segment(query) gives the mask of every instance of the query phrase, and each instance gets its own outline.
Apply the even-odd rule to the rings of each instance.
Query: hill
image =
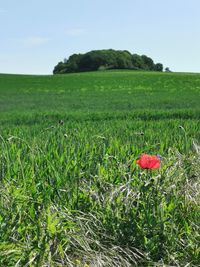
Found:
[[[54,67],[53,74],[61,74],[74,72],[93,71],[99,70],[118,69],[146,70],[153,71],[162,71],[164,66],[160,63],[155,64],[153,60],[145,55],[139,56],[141,55],[134,54],[132,55],[129,51],[125,50],[118,50],[108,49],[106,50],[96,50],[88,52],[84,54],[72,54],[69,58],[64,60],[64,62],[60,62]]]

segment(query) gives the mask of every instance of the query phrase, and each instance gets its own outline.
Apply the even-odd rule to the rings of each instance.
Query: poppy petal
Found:
[[[140,158],[140,159],[135,162],[142,168],[147,169],[155,169],[160,168],[160,158],[156,156],[151,156],[147,154],[143,154]]]

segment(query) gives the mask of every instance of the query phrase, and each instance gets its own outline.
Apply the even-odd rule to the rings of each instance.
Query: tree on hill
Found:
[[[144,69],[144,63],[142,57],[136,54],[133,54],[132,57],[132,64],[133,66],[136,70],[139,69],[137,70]]]
[[[163,65],[160,63],[154,64],[153,60],[145,55],[139,56],[141,55],[134,54],[132,55],[129,51],[125,50],[120,50],[107,49],[103,50],[95,50],[88,52],[84,54],[75,54],[71,55],[68,59],[64,59],[64,62],[60,62],[54,67],[53,74],[59,74],[76,72],[91,71],[111,69],[127,69],[140,70],[163,71]]]
[[[154,64],[153,60],[149,57],[145,55],[142,55],[141,57],[144,64],[144,69],[147,70],[154,70]]]
[[[173,72],[168,68],[170,67],[166,67],[165,70],[165,72]]]
[[[163,69],[163,65],[161,63],[157,63],[156,65],[155,63],[154,70],[157,71],[161,71],[162,73]]]

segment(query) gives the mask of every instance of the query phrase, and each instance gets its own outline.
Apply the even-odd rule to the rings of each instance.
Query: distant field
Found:
[[[123,71],[109,71],[107,72],[92,72],[88,73],[48,76],[0,75],[0,111],[4,113],[11,113],[22,112],[31,114],[37,112],[37,114],[41,112],[52,113],[56,112],[69,113],[106,112],[114,112],[118,111],[121,114],[125,112],[133,112],[147,110],[158,112],[176,110],[187,113],[189,109],[198,113],[200,109],[199,103],[200,97],[200,74],[194,74],[164,73]]]
[[[0,266],[28,266],[29,261],[34,266],[82,266],[86,267],[109,266],[152,266],[153,262],[175,266],[198,266],[200,259],[199,243],[200,239],[199,223],[200,219],[200,185],[199,181],[200,173],[200,74],[123,71],[104,71],[86,73],[50,76],[0,75],[0,251]],[[162,158],[162,166],[160,170],[153,171],[141,170],[135,163],[141,153],[160,154]]]

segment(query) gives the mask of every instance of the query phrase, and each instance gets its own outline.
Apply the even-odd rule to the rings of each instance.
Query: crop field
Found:
[[[105,267],[160,266],[200,266],[200,104],[200,74],[184,73],[169,73],[126,71],[101,71],[95,72],[48,76],[14,75],[0,74],[0,266],[30,266]],[[161,156],[161,168],[153,170],[140,168],[135,162],[143,153]]]

